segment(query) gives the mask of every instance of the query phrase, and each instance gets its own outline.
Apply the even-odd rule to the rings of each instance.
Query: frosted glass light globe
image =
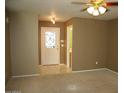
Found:
[[[99,12],[96,8],[93,12],[93,16],[98,16],[99,14]]]
[[[92,14],[94,10],[94,7],[89,7],[87,10],[89,14]]]
[[[101,6],[97,9],[99,9],[100,14],[104,14],[106,12],[106,8]]]

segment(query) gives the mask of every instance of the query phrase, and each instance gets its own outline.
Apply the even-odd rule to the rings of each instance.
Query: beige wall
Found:
[[[109,31],[108,29],[109,35],[109,39],[108,46],[109,44],[108,49],[108,60],[107,67],[112,70],[117,71],[118,71],[118,19],[116,19],[108,21],[108,27]]]
[[[5,28],[5,82],[8,83],[6,82],[10,79],[11,75],[11,58],[10,51],[11,53],[10,48],[10,37],[9,24],[7,21],[8,18],[9,20],[9,15],[7,11],[6,10],[6,15]]]
[[[14,76],[19,75],[20,75],[37,74],[38,72],[38,67],[37,69],[38,63],[38,33],[38,19],[37,15],[29,13],[15,12],[16,13],[11,13],[10,26],[10,34],[11,42],[11,46],[12,54],[11,52],[12,58],[12,73]]]
[[[108,21],[98,20],[89,19],[77,18],[72,18],[72,19],[66,22],[66,26],[70,24],[73,24],[73,43],[72,60],[72,70],[83,70],[92,69],[101,68],[105,67],[111,69],[115,71],[117,71],[118,61],[117,62],[118,58],[117,59],[118,55],[118,43],[117,45],[118,40],[117,21],[117,19]],[[96,65],[96,61],[100,62]]]
[[[113,70],[117,70],[117,62],[115,56],[117,57],[117,45],[116,47],[117,41],[117,32],[113,29],[117,29],[115,25],[116,24],[117,25],[116,21],[112,20],[113,21],[104,21],[88,19],[76,18],[74,18],[64,23],[59,22],[54,25],[50,22],[40,21],[39,24],[39,28],[42,26],[51,26],[60,27],[61,29],[61,36],[60,38],[65,40],[65,46],[66,44],[66,30],[65,26],[70,25],[68,24],[73,24],[73,50],[72,57],[73,55],[72,64],[72,69],[75,70],[82,70],[98,68],[107,67]],[[15,75],[19,75],[36,74],[38,73],[38,69],[37,67],[39,62],[39,58],[40,54],[38,55],[39,48],[38,43],[39,45],[38,36],[40,31],[40,29],[38,33],[38,20],[37,15],[29,13],[23,13],[19,12],[21,13],[11,13],[10,30],[11,48],[12,54],[11,52],[12,60],[12,74]],[[66,45],[61,51],[61,63],[66,63]],[[96,66],[95,62],[97,61],[99,62]],[[114,46],[113,47],[113,48],[110,47]],[[115,52],[112,51],[115,50]]]
[[[53,23],[49,21],[39,21],[39,34],[40,34],[41,28],[40,27],[60,27],[60,40],[65,40],[65,27],[64,22],[56,22],[55,24],[51,24]],[[67,48],[63,47],[60,47],[60,62],[61,64],[65,63],[66,59],[65,61],[65,49]],[[39,57],[40,59],[39,58],[40,62],[38,63],[41,63],[41,59],[40,61],[41,58],[41,55],[40,54],[42,53],[39,53]],[[39,52],[40,52],[41,45],[39,45]],[[39,36],[39,44],[40,42],[40,35]],[[41,48],[41,50],[42,50],[42,49]]]
[[[72,60],[72,70],[81,70],[92,69],[106,67],[107,57],[107,50],[108,34],[107,25],[105,21],[96,20],[88,19],[74,18],[70,21],[72,22],[67,22],[68,25],[68,23],[73,24],[73,43]],[[96,61],[100,62],[96,65]]]

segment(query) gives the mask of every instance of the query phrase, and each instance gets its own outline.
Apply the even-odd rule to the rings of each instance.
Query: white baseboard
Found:
[[[107,68],[105,69],[113,73],[118,74],[118,72],[116,72],[110,69]]]
[[[76,71],[72,71],[72,73],[76,73],[83,72],[96,71],[102,70],[106,70],[116,74],[118,74],[118,73],[114,71],[107,68],[101,68],[97,69],[85,70]]]
[[[107,68],[98,68],[100,69],[96,69],[86,70],[74,71],[71,72],[74,73],[85,72],[96,71],[103,70],[107,70],[113,73],[118,74],[118,73],[114,71]],[[12,76],[12,78],[16,78],[27,77],[40,76],[40,74],[32,74],[28,75],[24,75]]]
[[[29,75],[24,75],[12,76],[12,78],[17,78],[26,77],[39,76],[41,75],[39,74],[31,74]]]
[[[100,69],[96,69],[84,70],[76,71],[72,71],[72,73],[76,73],[83,72],[96,71],[102,70],[106,70],[106,68],[98,68]]]

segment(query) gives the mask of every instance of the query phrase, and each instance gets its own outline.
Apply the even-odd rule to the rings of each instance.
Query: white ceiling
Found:
[[[87,1],[89,0],[6,0],[6,7],[8,10],[15,11],[19,11],[28,12],[37,13],[35,14],[39,15],[39,19],[42,20],[49,20],[50,16],[52,15],[56,16],[56,20],[59,21],[65,21],[73,17],[90,18],[96,19],[107,20],[113,19],[118,17],[118,8],[117,6],[111,7],[108,8],[111,10],[104,15],[98,17],[94,17],[90,15],[86,12],[80,12],[80,10],[85,6],[79,5],[74,5],[70,3],[73,1],[89,2]],[[109,2],[112,1],[118,1],[116,0],[105,0]]]

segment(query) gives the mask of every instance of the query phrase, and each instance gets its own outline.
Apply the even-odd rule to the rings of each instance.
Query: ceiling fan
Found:
[[[81,5],[85,5],[87,6],[83,9],[81,9],[81,12],[87,11],[88,13],[94,16],[97,16],[102,15],[108,11],[109,11],[108,7],[114,6],[118,6],[118,2],[107,2],[104,0],[90,0],[89,3],[81,2],[70,2],[73,4]]]

